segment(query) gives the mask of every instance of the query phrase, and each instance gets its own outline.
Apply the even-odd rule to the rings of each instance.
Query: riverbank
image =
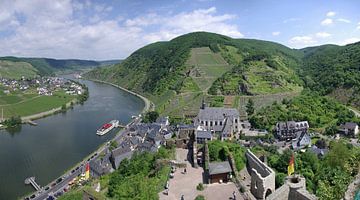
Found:
[[[135,92],[129,90],[113,83],[105,81],[95,79],[83,78],[83,79],[92,81],[101,83],[108,84],[120,89],[129,93],[133,95],[138,97],[144,101],[145,105],[143,110],[142,113],[144,113],[148,111],[151,111],[155,110],[155,104],[145,97]]]
[[[30,121],[42,118],[56,114],[62,111],[62,107],[58,107],[48,111],[40,112],[42,113],[37,113],[32,115],[21,117],[22,122],[25,123],[29,122]],[[78,100],[76,98],[71,101],[67,103],[66,104],[66,109],[70,109],[72,105],[74,105],[78,103]]]
[[[353,181],[353,182],[350,183],[346,192],[345,191],[344,200],[348,200],[355,199],[355,197],[356,193],[360,191],[359,188],[360,190],[360,172],[359,172]]]

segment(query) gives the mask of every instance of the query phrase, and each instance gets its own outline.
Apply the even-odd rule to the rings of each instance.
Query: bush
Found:
[[[146,123],[150,123],[155,122],[158,117],[159,117],[159,113],[156,111],[150,111],[146,113],[143,119],[143,122]]]
[[[199,183],[196,188],[197,190],[202,191],[204,190],[204,185],[201,183]]]
[[[244,186],[242,186],[241,185],[240,190],[241,193],[245,193],[246,190]]]
[[[195,200],[205,200],[205,197],[203,195],[200,195],[196,196]]]

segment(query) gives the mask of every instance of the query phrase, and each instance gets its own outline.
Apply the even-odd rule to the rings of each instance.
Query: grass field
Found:
[[[192,67],[192,71],[191,76],[200,89],[205,92],[207,91],[215,80],[223,75],[227,71],[231,70],[231,66],[225,61],[219,53],[214,53],[207,47],[203,47],[201,48],[193,48],[191,51],[191,55],[189,59],[186,64]]]
[[[12,116],[27,116],[51,110],[55,108],[58,108],[76,98],[76,96],[67,95],[63,92],[57,92],[52,96],[35,96],[35,94],[21,95],[5,95],[7,96],[1,95],[0,98],[0,110],[3,109],[4,111],[4,118],[8,118]]]
[[[37,75],[38,74],[38,70],[34,68],[31,64],[24,62],[17,62],[0,60],[0,77],[11,79],[19,79],[23,76],[26,77],[33,77]]]

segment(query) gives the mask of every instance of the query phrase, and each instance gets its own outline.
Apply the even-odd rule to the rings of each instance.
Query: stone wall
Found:
[[[272,194],[265,199],[267,200],[317,200],[317,197],[306,190],[306,181],[304,177],[296,176],[288,176],[285,181],[284,185],[279,188]]]
[[[275,190],[275,172],[269,167],[264,163],[248,149],[246,153],[248,171],[251,176],[251,193],[258,199],[265,199],[267,195],[272,194]]]

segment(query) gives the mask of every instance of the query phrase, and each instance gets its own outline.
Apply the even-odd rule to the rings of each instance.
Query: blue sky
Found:
[[[40,57],[93,59],[99,60],[125,58],[137,49],[147,44],[157,41],[169,40],[180,35],[195,31],[204,31],[215,32],[237,38],[253,38],[278,42],[292,48],[300,48],[330,43],[342,45],[360,41],[360,1],[354,0],[327,0],[304,0],[300,1],[290,0],[236,0],[232,1],[216,0],[176,0],[172,1],[158,0],[154,1],[126,0],[109,0],[105,1],[87,0],[0,0],[0,56],[17,56]]]

